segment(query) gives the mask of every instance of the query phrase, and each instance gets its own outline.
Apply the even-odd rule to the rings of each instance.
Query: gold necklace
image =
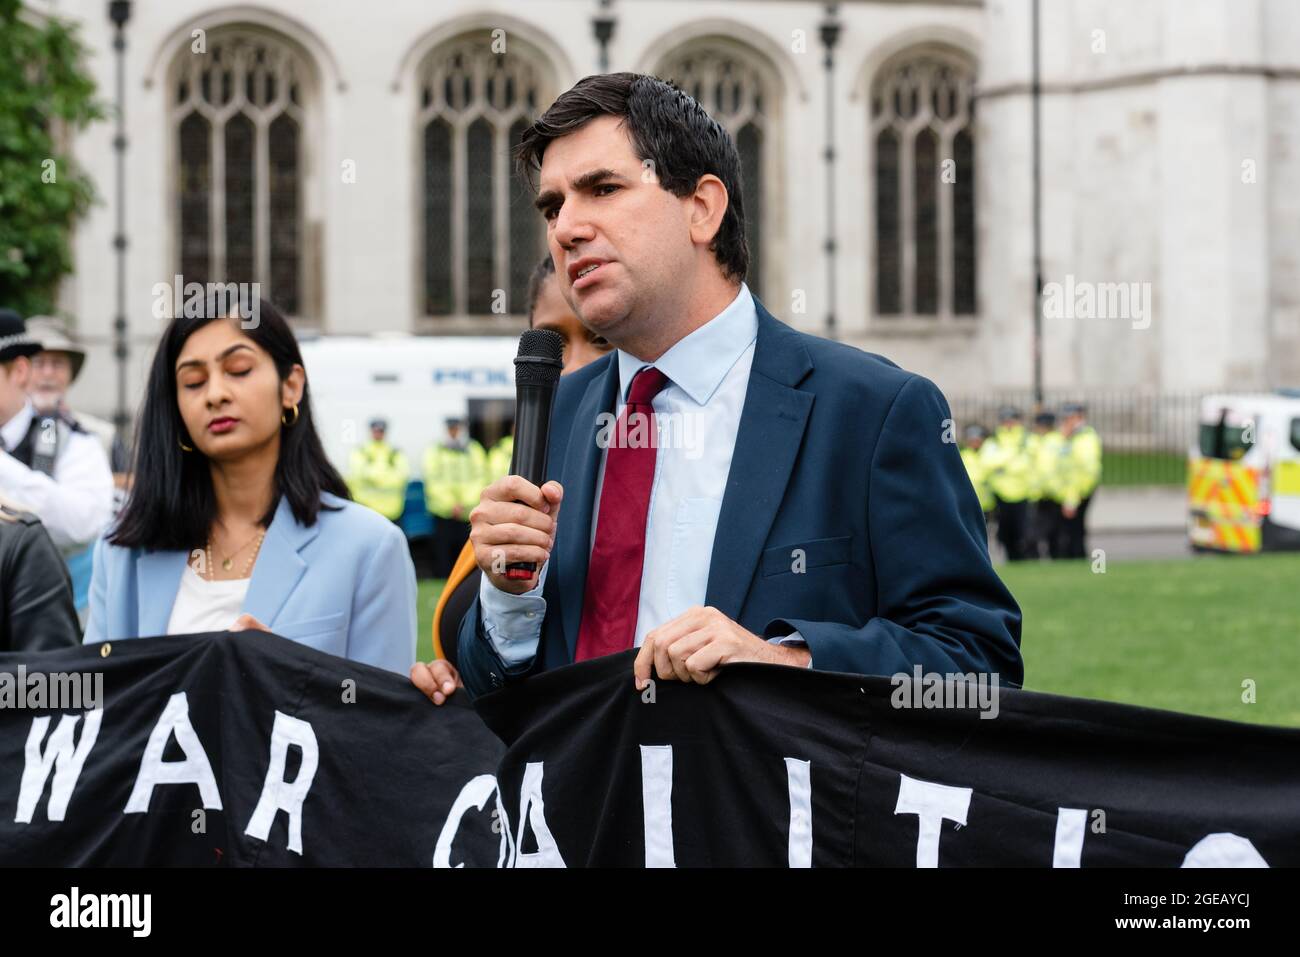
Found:
[[[245,565],[241,578],[248,578],[252,564],[259,550],[267,530],[263,527],[255,538],[256,544]],[[212,560],[211,547],[211,536],[205,545],[205,551],[210,580],[215,580],[215,567]],[[230,555],[223,559],[222,566],[223,570],[228,571],[233,567],[233,557],[255,540],[251,539]]]

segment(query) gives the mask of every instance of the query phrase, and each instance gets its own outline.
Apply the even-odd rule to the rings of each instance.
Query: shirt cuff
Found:
[[[526,663],[536,656],[547,605],[542,595],[549,561],[543,564],[537,586],[521,594],[513,594],[497,588],[486,573],[481,576],[479,598],[484,631],[505,665],[512,668]]]
[[[807,642],[797,630],[788,635],[773,637],[768,639],[769,643],[785,646],[809,647]],[[811,670],[812,666],[811,652],[810,657],[806,665]]]

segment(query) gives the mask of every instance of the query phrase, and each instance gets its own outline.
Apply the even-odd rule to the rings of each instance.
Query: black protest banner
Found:
[[[1001,688],[976,694],[921,674],[902,679],[840,675],[762,665],[729,665],[705,688],[661,680],[641,694],[634,689],[631,652],[545,673],[520,686],[479,699],[479,712],[510,746],[496,776],[509,811],[509,855],[517,865],[734,866],[1296,866],[1300,858],[1300,732]],[[965,707],[939,707],[944,689],[962,691]]]
[[[938,684],[919,674],[905,682],[755,665],[729,666],[707,687],[660,681],[642,693],[632,687],[632,652],[558,669],[477,701],[477,716],[462,694],[436,709],[403,677],[349,662],[258,632],[129,641],[41,655],[0,655],[0,865],[179,864],[183,865],[620,866],[1295,866],[1300,855],[1300,732],[1004,689]]]
[[[136,639],[57,652],[0,655],[0,866],[196,865],[281,866],[319,865],[430,866],[436,856],[473,866],[496,866],[500,827],[492,804],[467,805],[465,799],[489,786],[503,747],[463,699],[436,709],[405,677],[329,655],[262,632]]]

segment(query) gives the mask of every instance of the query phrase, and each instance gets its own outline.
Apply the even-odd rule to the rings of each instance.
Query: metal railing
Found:
[[[1196,440],[1201,393],[1154,393],[1109,390],[1046,391],[1042,410],[1057,413],[1059,424],[1062,404],[1079,401],[1087,406],[1087,420],[1099,434],[1103,447],[1103,485],[1182,485],[1186,480],[1187,453]],[[1027,427],[1031,427],[1036,408],[1031,390],[989,392],[975,396],[948,397],[958,431],[970,424],[980,424],[991,430],[997,426],[998,409],[1008,405],[1020,409]]]

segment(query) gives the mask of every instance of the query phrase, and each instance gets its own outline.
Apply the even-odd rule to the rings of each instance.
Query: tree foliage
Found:
[[[86,52],[72,25],[53,18],[46,19],[23,12],[19,0],[0,0],[0,304],[28,315],[52,311],[60,278],[73,270],[70,236],[75,221],[85,214],[96,197],[92,180],[75,165],[70,149],[72,133],[105,116],[105,109],[97,100],[94,80],[83,70]]]

